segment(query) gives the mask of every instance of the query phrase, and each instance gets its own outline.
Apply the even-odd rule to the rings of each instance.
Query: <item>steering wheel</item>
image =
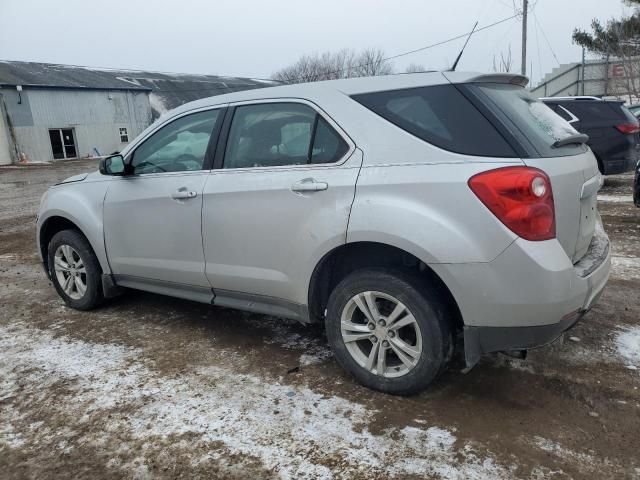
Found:
[[[175,162],[176,166],[181,166],[185,168],[175,168],[176,171],[182,170],[191,171],[200,170],[202,167],[202,161],[195,156],[190,154],[182,154],[177,158]]]

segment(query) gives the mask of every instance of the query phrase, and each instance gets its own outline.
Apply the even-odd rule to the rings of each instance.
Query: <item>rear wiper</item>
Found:
[[[584,144],[588,142],[589,136],[585,134],[574,134],[568,136],[553,143],[551,147],[556,148],[572,144]]]

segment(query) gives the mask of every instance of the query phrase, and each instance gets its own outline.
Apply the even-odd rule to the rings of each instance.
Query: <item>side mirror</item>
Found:
[[[124,159],[121,155],[117,154],[104,158],[100,161],[99,168],[100,173],[104,175],[119,176],[124,176],[127,172],[127,166]]]

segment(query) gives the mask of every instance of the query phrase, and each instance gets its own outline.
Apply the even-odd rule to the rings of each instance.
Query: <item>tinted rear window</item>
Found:
[[[458,153],[477,156],[502,157],[517,157],[516,153],[502,136],[474,105],[452,84],[354,95],[352,98],[374,112],[400,128],[423,140],[443,149]]]
[[[569,110],[582,121],[597,120],[601,121],[605,119],[614,122],[618,122],[621,120],[628,120],[622,108],[622,104],[617,102],[612,102],[581,100],[576,100],[569,102],[559,102],[558,104]]]
[[[467,87],[473,92],[491,108],[497,110],[520,131],[522,138],[531,143],[539,157],[552,157],[581,154],[585,152],[587,147],[580,144],[568,144],[558,148],[551,146],[557,141],[579,133],[569,123],[557,114],[543,102],[531,96],[527,90],[520,86],[508,84],[473,84]]]

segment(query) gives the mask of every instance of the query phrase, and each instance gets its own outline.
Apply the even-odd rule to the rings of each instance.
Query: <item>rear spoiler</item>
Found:
[[[462,77],[466,74],[454,75],[458,72],[442,72],[445,77],[452,83],[492,83],[511,84],[526,87],[530,81],[526,76],[515,74],[504,73],[486,74],[474,75],[467,78]]]

